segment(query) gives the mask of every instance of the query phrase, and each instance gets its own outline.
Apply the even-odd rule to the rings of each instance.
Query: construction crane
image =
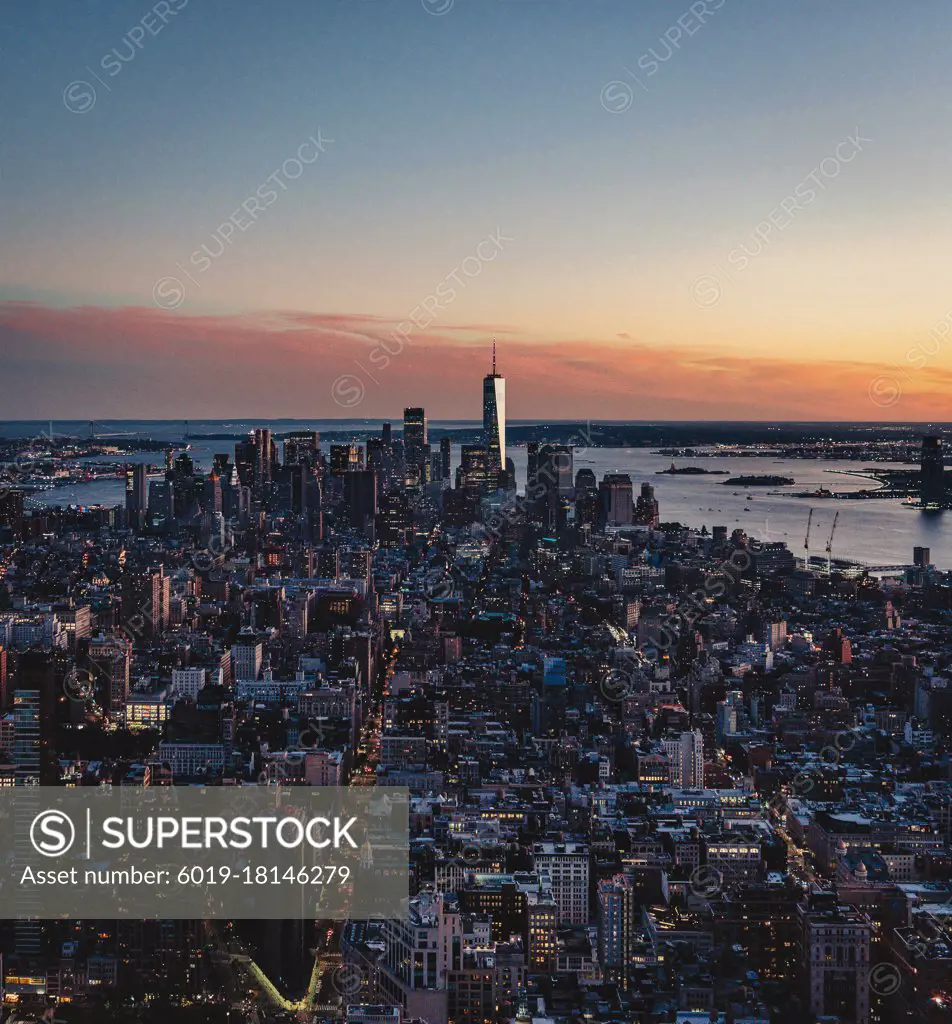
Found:
[[[834,518],[829,539],[826,545],[828,575],[832,575],[832,544],[839,516],[839,512],[837,511]]]
[[[805,553],[805,568],[809,569],[810,560],[809,551],[809,546],[810,534],[814,509],[810,507],[804,547]]]

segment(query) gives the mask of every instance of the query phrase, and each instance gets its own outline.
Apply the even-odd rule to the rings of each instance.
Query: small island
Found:
[[[657,471],[656,475],[728,475],[728,471],[724,470],[709,470],[701,467],[693,466],[677,467],[673,462],[670,467],[665,470]]]
[[[795,484],[795,479],[789,477],[773,475],[746,475],[744,476],[732,477],[722,483],[726,485],[742,486],[746,487],[757,486],[783,486]]]

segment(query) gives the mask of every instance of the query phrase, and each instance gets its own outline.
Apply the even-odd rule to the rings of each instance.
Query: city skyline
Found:
[[[0,80],[0,802],[0,1017],[14,1024],[531,1024],[952,1024],[952,287],[947,270],[949,1],[571,0],[286,0],[279,4],[207,0],[35,0],[4,5]]]

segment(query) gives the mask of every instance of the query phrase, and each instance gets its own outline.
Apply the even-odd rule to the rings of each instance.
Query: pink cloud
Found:
[[[844,359],[810,364],[784,358],[745,358],[695,347],[664,348],[621,336],[611,341],[581,339],[546,343],[510,325],[446,324],[411,330],[401,345],[392,338],[400,321],[372,314],[269,311],[232,315],[193,315],[150,308],[53,307],[24,302],[0,303],[0,355],[3,371],[0,389],[9,418],[148,418],[257,416],[334,417],[393,417],[407,404],[424,404],[432,418],[477,419],[480,415],[480,379],[489,368],[491,336],[499,338],[500,369],[509,379],[509,418],[873,420],[923,421],[946,418],[952,396],[952,373],[932,366],[907,372]],[[331,396],[334,382],[343,376],[359,380],[364,396],[357,405],[338,405]],[[886,404],[893,390],[901,393],[893,404]]]

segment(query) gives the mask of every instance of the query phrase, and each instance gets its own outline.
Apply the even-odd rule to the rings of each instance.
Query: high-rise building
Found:
[[[0,526],[8,527],[14,539],[18,539],[22,535],[24,514],[24,491],[16,489],[5,490],[0,485]]]
[[[404,408],[403,430],[404,454],[408,470],[415,471],[415,475],[422,475],[422,469],[429,456],[427,417],[423,408],[416,407]]]
[[[294,431],[285,436],[284,443],[284,466],[291,466],[306,465],[312,467],[317,466],[319,455],[319,434],[314,431]]]
[[[526,492],[527,498],[531,501],[538,493],[537,475],[538,469],[538,461],[540,445],[538,442],[527,442],[527,477]]]
[[[930,548],[921,546],[914,546],[913,553],[913,563],[916,567],[923,568],[927,568],[931,563],[931,552]]]
[[[540,492],[553,500],[573,498],[574,493],[573,470],[573,449],[569,446],[559,444],[543,445],[537,452],[536,473],[537,488]]]
[[[223,512],[223,496],[220,476],[213,468],[203,482],[201,503],[203,511],[210,514]]]
[[[366,450],[366,467],[379,473],[383,478],[388,465],[388,450],[382,438],[369,436],[366,440],[365,446]]]
[[[629,474],[606,474],[599,485],[600,511],[600,524],[606,526],[622,526],[631,525],[633,517],[632,482]]]
[[[161,567],[157,570],[129,571],[122,580],[122,617],[128,628],[138,635],[153,636],[164,629],[167,621],[166,616],[169,600],[170,580]]]
[[[237,643],[231,647],[233,676],[235,680],[256,680],[260,674],[263,662],[263,645],[251,631],[244,630],[238,635]]]
[[[275,448],[270,429],[266,428],[256,428],[254,432],[255,452],[255,472],[254,483],[259,493],[264,493],[270,488],[272,476],[272,469],[275,462]]]
[[[100,635],[89,639],[82,644],[85,649],[85,661],[94,685],[103,695],[103,706],[112,716],[120,716],[124,711],[129,692],[132,656],[132,643],[125,635],[113,637]]]
[[[921,456],[920,497],[922,505],[942,506],[946,505],[946,493],[944,475],[944,458],[941,438],[937,436],[925,436],[922,441]]]
[[[452,468],[452,445],[451,438],[447,436],[440,439],[440,478],[444,483],[444,487],[451,486]]]
[[[589,911],[589,875],[590,861],[589,848],[583,844],[559,842],[540,842],[533,845],[533,870],[540,874],[547,873],[551,879],[552,893],[558,907],[558,924],[588,925]]]
[[[801,932],[801,965],[806,991],[806,1003],[813,1015],[856,1024],[867,1024],[870,1020],[870,948],[872,928],[869,917],[850,908],[836,905],[836,897],[831,893],[818,893],[809,897],[798,909]]]
[[[9,663],[8,650],[2,645],[0,645],[0,715],[6,710],[9,698],[8,687],[8,679]]]
[[[640,524],[649,526],[653,528],[659,525],[659,505],[655,495],[654,487],[648,483],[641,484],[640,495],[636,502],[635,519]]]
[[[600,961],[608,971],[624,975],[630,965],[632,952],[637,936],[638,913],[640,908],[632,876],[620,874],[610,879],[604,879],[598,882],[597,892],[598,904],[598,937]]]
[[[597,480],[593,471],[588,468],[583,468],[578,470],[575,477],[575,490],[577,498],[583,492],[597,492]]]
[[[246,440],[235,444],[235,464],[241,485],[250,488],[254,487],[257,456],[257,448],[253,432]]]
[[[663,739],[663,747],[670,764],[670,782],[673,788],[696,789],[704,789],[704,763],[703,738],[700,730],[685,731],[675,738]]]
[[[330,472],[338,475],[363,468],[362,449],[356,444],[332,444],[330,451]]]
[[[493,350],[492,373],[483,377],[483,421],[484,443],[488,452],[488,468],[491,473],[502,474],[506,467],[506,386],[505,378],[497,372],[495,342],[493,342]]]
[[[175,519],[175,496],[173,483],[168,480],[151,480],[149,486],[148,506],[151,520],[155,522],[161,519],[169,528]]]
[[[382,546],[396,546],[406,544],[413,524],[411,507],[405,490],[388,491],[382,499],[377,520],[377,538]]]
[[[125,478],[125,506],[128,524],[134,529],[141,530],[144,523],[148,505],[148,484],[146,466],[140,463],[127,468]]]
[[[350,525],[360,530],[364,530],[371,526],[378,510],[378,479],[376,471],[359,469],[343,474],[344,488],[344,500],[348,513]]]
[[[530,454],[532,464],[527,492],[527,502],[535,519],[548,528],[558,530],[565,525],[567,504],[574,494],[573,471],[573,452],[571,447],[558,444],[542,446]]]
[[[479,492],[485,491],[490,486],[490,472],[488,463],[489,459],[486,447],[482,445],[462,445],[461,450],[461,463],[458,469],[458,476],[459,486],[468,490]]]
[[[55,744],[56,730],[56,671],[53,653],[40,650],[28,650],[20,656],[13,699],[14,742],[11,753],[16,772],[16,780],[18,785],[55,785],[58,775]]]

